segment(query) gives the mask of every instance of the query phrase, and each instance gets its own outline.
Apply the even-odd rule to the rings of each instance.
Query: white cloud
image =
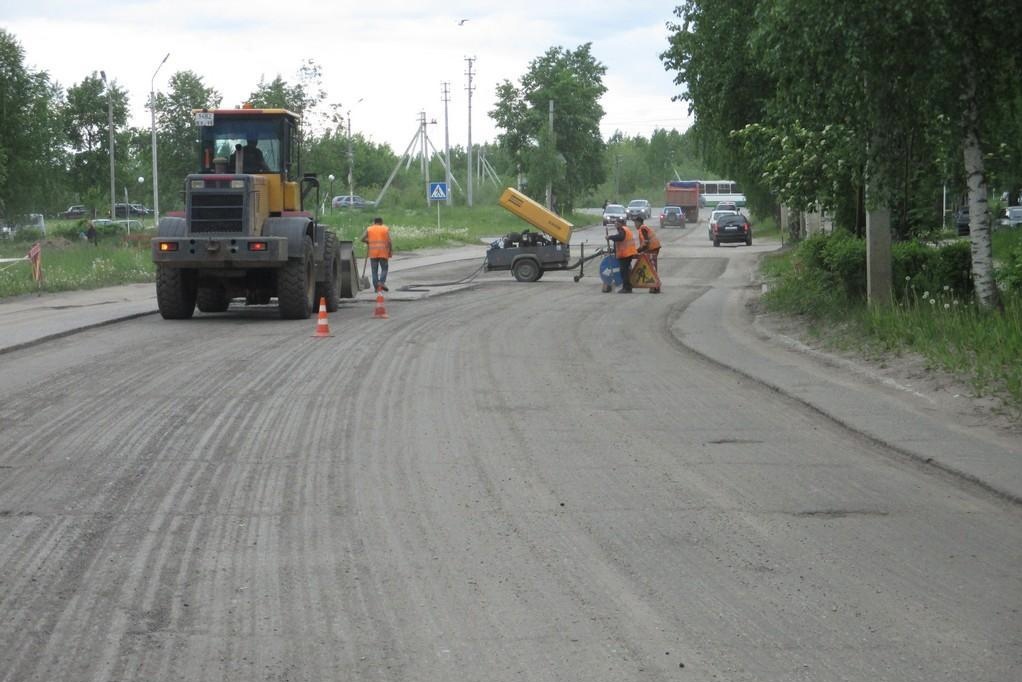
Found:
[[[351,108],[353,128],[401,153],[416,130],[420,110],[440,124],[429,131],[436,145],[443,144],[441,81],[450,81],[450,144],[464,146],[467,136],[466,56],[476,56],[472,122],[473,142],[493,141],[497,133],[487,115],[495,102],[495,87],[505,79],[516,82],[530,61],[555,45],[572,49],[585,42],[592,42],[594,56],[606,65],[603,135],[617,131],[648,136],[656,127],[688,127],[687,105],[669,99],[679,91],[658,56],[667,46],[666,22],[672,19],[670,3],[644,1],[615,3],[595,10],[591,3],[572,1],[557,3],[524,0],[513,5],[489,0],[416,4],[398,1],[287,4],[274,0],[223,1],[195,0],[116,0],[110,1],[0,0],[4,26],[24,47],[28,65],[46,71],[66,87],[102,69],[131,95],[133,125],[148,127],[149,116],[145,106],[154,70],[167,52],[172,54],[156,78],[156,89],[163,88],[174,71],[192,70],[223,95],[223,106],[239,105],[263,78],[281,77],[293,83],[302,60],[310,57],[322,67],[327,101]]]

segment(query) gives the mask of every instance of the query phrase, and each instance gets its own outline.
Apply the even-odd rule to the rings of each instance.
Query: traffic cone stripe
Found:
[[[387,319],[388,315],[385,308],[382,290],[378,289],[377,291],[376,304],[373,315],[373,318],[383,319]]]
[[[320,302],[317,324],[316,333],[312,336],[315,338],[329,337],[333,336],[330,332],[328,323],[325,297],[321,297]]]

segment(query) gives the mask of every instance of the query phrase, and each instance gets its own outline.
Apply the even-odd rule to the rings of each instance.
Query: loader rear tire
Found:
[[[277,294],[280,316],[284,319],[307,319],[312,313],[315,307],[315,294],[316,290],[314,252],[311,238],[304,236],[303,257],[299,259],[289,259],[278,275],[278,289]]]
[[[193,316],[196,303],[197,289],[197,276],[194,270],[175,268],[164,265],[158,265],[156,285],[158,308],[162,317],[167,320],[176,319],[188,319]]]
[[[199,287],[197,291],[196,302],[199,311],[206,313],[216,313],[228,310],[230,302],[222,285],[216,285],[208,287]]]

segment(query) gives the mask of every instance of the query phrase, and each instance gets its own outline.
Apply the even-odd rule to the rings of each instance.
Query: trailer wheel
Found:
[[[312,240],[306,235],[304,241],[303,256],[300,260],[296,259],[289,259],[278,275],[278,289],[277,293],[280,316],[284,319],[307,319],[311,314],[315,306],[314,294],[316,288],[314,254]]]
[[[225,312],[229,307],[230,301],[223,286],[218,284],[210,287],[198,287],[196,299],[196,304],[200,312],[210,313]]]
[[[520,282],[535,282],[541,277],[542,271],[539,266],[538,262],[530,258],[522,258],[514,264],[512,272],[516,280]]]
[[[331,312],[337,312],[339,305],[339,287],[341,274],[340,267],[340,253],[335,234],[328,230],[325,235],[325,265],[324,269],[327,279],[317,283],[315,296],[316,300],[324,298],[326,302],[326,311]]]
[[[158,265],[156,285],[158,308],[163,319],[187,319],[193,317],[196,301],[197,290],[196,283],[196,271],[186,269],[174,268],[164,265]]]

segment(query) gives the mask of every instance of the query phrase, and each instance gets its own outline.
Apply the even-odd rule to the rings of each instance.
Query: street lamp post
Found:
[[[108,107],[109,154],[110,160],[110,220],[116,219],[115,210],[115,203],[116,199],[115,190],[115,171],[114,148],[114,138],[112,108],[112,97],[111,90],[107,82],[105,71],[101,70],[100,74],[105,87],[107,91]]]
[[[160,63],[155,71],[151,80],[150,104],[151,114],[151,138],[153,193],[153,209],[154,225],[159,223],[159,215],[158,181],[157,160],[157,141],[155,125],[155,105],[156,107],[154,84],[155,78],[163,64],[168,60],[170,52],[168,52]]]
[[[330,187],[328,201],[330,202],[331,214],[332,212],[332,207],[333,189],[333,185],[335,178],[334,174],[329,174],[328,179],[330,183]]]

